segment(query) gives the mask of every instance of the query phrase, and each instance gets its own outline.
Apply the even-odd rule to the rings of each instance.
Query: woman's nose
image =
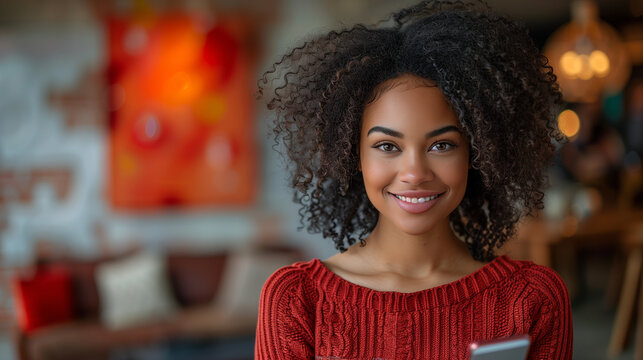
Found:
[[[427,157],[425,153],[413,153],[407,152],[407,156],[403,158],[400,165],[399,176],[400,180],[411,185],[417,185],[429,180],[433,180],[434,174]]]

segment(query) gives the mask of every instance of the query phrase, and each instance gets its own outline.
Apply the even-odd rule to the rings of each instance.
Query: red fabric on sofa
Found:
[[[12,284],[16,311],[18,318],[18,323],[22,331],[29,332],[42,327],[71,320],[73,316],[71,289],[71,279],[67,269],[60,267],[50,267],[46,268],[38,268],[32,276],[20,275],[14,279]]]

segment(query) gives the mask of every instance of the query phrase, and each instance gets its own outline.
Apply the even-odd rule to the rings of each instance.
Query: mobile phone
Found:
[[[469,345],[470,360],[522,360],[526,359],[530,343],[529,335],[520,335],[479,342],[474,342]]]

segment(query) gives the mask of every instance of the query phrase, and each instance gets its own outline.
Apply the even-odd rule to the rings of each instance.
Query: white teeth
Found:
[[[430,201],[435,199],[441,195],[439,194],[431,196],[425,197],[416,198],[418,197],[408,197],[397,195],[393,195],[396,197],[401,200],[405,202],[412,203],[422,203]]]

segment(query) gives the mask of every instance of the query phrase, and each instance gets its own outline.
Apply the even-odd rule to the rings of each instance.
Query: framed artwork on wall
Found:
[[[129,17],[111,16],[107,22],[108,42],[108,80],[110,88],[109,152],[108,171],[109,175],[108,196],[113,207],[122,210],[147,210],[169,207],[185,207],[233,205],[242,206],[252,204],[257,190],[257,166],[254,122],[254,74],[252,60],[248,54],[246,37],[248,32],[243,22],[233,19],[217,18],[215,22],[194,14],[174,13]]]

